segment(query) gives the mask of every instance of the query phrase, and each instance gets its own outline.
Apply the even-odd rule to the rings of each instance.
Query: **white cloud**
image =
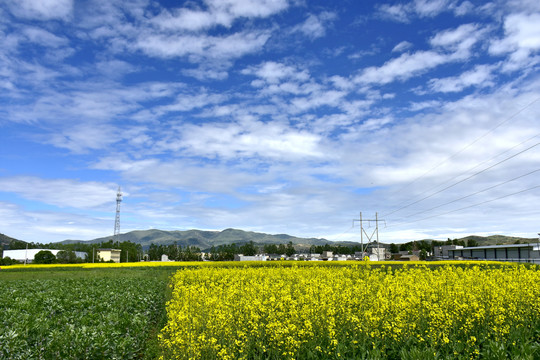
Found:
[[[446,30],[438,33],[432,38],[431,38],[430,42],[433,46],[448,47],[453,48],[457,45],[461,44],[465,40],[477,31],[478,26],[474,24],[462,24],[458,28]]]
[[[450,2],[449,0],[415,0],[414,2],[415,10],[418,15],[422,17],[433,17],[448,9]]]
[[[392,5],[384,4],[379,6],[378,7],[378,11],[380,15],[384,18],[395,21],[400,22],[407,23],[411,20],[409,19],[411,10],[410,4],[400,4]]]
[[[154,112],[159,115],[170,112],[185,112],[204,107],[213,104],[217,104],[226,100],[227,96],[223,94],[209,94],[206,90],[202,89],[197,94],[183,93],[177,95],[175,100],[167,105],[159,106],[155,108]]]
[[[137,40],[135,47],[150,56],[166,58],[178,57],[193,56],[192,60],[197,61],[204,58],[217,59],[235,59],[254,52],[261,50],[271,35],[268,31],[256,31],[252,32],[246,31],[225,36],[191,35],[168,35],[156,33],[146,34],[142,34]]]
[[[207,66],[200,66],[194,69],[186,69],[182,70],[182,73],[187,76],[193,77],[201,81],[214,80],[223,80],[227,79],[229,75],[227,71],[220,69],[223,64],[221,66],[217,65],[215,69]]]
[[[115,126],[106,124],[79,124],[72,127],[66,128],[59,133],[47,134],[47,138],[45,141],[59,148],[65,148],[75,153],[86,153],[91,150],[104,149],[115,143],[120,141],[122,138],[122,134]]]
[[[473,24],[464,24],[455,29],[446,30],[438,33],[430,40],[431,45],[434,46],[434,50],[420,51],[412,53],[403,53],[399,57],[388,61],[380,67],[374,66],[363,69],[355,79],[356,83],[371,84],[386,84],[398,80],[403,81],[428,71],[442,64],[457,61],[467,60],[471,55],[471,49],[484,35],[485,30],[479,28]]]
[[[33,0],[18,0],[16,1],[8,1],[8,6],[13,14],[19,17],[31,19],[44,20],[59,19],[66,20],[71,17],[73,9],[73,0],[41,0],[37,1]]]
[[[0,178],[0,190],[14,193],[24,198],[30,200],[38,201],[45,204],[68,208],[66,207],[82,209],[96,208],[114,201],[116,192],[116,186],[112,184],[107,184],[96,182],[82,182],[70,179],[46,179],[29,176],[18,176],[14,177],[6,177]]]
[[[178,189],[201,194],[207,193],[230,194],[240,187],[255,183],[261,183],[261,177],[240,168],[223,164],[209,164],[191,162],[186,160],[171,160],[161,161],[157,159],[131,160],[126,158],[108,157],[100,160],[93,165],[94,169],[119,171],[123,177],[131,182],[141,182],[152,184],[152,189]]]
[[[438,33],[430,39],[430,44],[436,48],[439,48],[446,51],[451,51],[452,58],[458,60],[465,60],[474,55],[472,52],[473,46],[482,40],[487,33],[488,29],[482,28],[478,25],[474,24],[463,24],[456,28],[442,31]]]
[[[390,60],[379,67],[372,66],[365,69],[355,78],[355,82],[369,84],[373,83],[378,84],[386,84],[398,80],[406,80],[412,77],[425,72],[437,66],[450,61],[450,57],[434,51],[420,51],[412,54],[406,53],[397,58]]]
[[[409,3],[393,4],[395,5],[384,4],[377,7],[380,16],[386,19],[399,22],[408,23],[415,17],[434,17],[445,11],[451,10],[454,6],[453,1],[445,0],[415,0]]]
[[[409,109],[412,111],[420,111],[426,109],[430,109],[436,108],[441,106],[441,102],[436,100],[432,100],[430,101],[414,102],[410,105]]]
[[[138,67],[127,62],[120,60],[114,59],[112,60],[100,61],[95,64],[96,68],[100,73],[108,78],[120,78],[129,73],[137,72]]]
[[[348,94],[346,91],[341,91],[329,89],[330,90],[322,90],[311,93],[308,97],[298,97],[291,100],[291,110],[293,113],[305,111],[323,106],[328,106],[335,107],[339,106],[342,102],[343,98]]]
[[[475,10],[474,6],[471,2],[467,1],[463,1],[463,2],[455,7],[454,11],[457,16],[463,16],[471,13]]]
[[[287,0],[265,0],[261,1],[241,0],[205,0],[206,9],[194,8],[196,9],[183,8],[170,11],[165,10],[159,15],[151,20],[159,27],[170,30],[202,31],[220,25],[228,28],[231,27],[234,21],[239,18],[260,18],[267,17],[285,10],[289,5]]]
[[[540,49],[540,13],[527,14],[522,13],[518,14],[512,14],[505,18],[504,24],[505,38],[494,40],[491,44],[489,50],[491,54],[498,55],[504,55],[509,53],[510,57],[505,66],[505,70],[514,71],[520,68],[532,66],[531,61],[537,64],[540,60],[531,59],[531,55]]]
[[[283,64],[271,61],[268,61],[257,66],[253,66],[242,70],[242,73],[246,75],[255,75],[262,79],[266,82],[272,84],[276,84],[286,79],[288,80],[305,81],[309,80],[309,73],[305,70],[301,70],[296,67]]]
[[[459,92],[470,86],[485,87],[493,86],[494,84],[492,71],[494,70],[494,67],[489,65],[477,65],[474,69],[465,72],[458,76],[439,79],[433,79],[429,81],[429,87],[433,90],[439,92]]]
[[[318,38],[322,37],[326,34],[326,30],[327,24],[336,18],[336,14],[329,12],[323,12],[316,15],[310,14],[306,20],[303,23],[296,26],[292,29],[292,32],[299,32],[303,34],[312,40]]]
[[[403,41],[398,44],[392,49],[392,52],[402,52],[412,47],[412,43],[411,43],[407,41]]]
[[[182,127],[178,139],[161,145],[165,148],[172,146],[173,148],[178,147],[188,154],[210,158],[217,157],[226,159],[260,157],[261,158],[280,159],[285,161],[306,158],[318,158],[323,156],[320,147],[321,137],[307,132],[290,129],[278,123],[265,123],[254,121],[250,121],[239,124],[221,124],[187,125]]]
[[[64,46],[68,44],[68,40],[66,38],[57,36],[50,32],[40,28],[34,27],[26,27],[22,29],[22,32],[28,40],[37,44],[41,46],[52,47],[57,47]]]
[[[238,17],[242,16],[245,17],[266,17],[285,10],[289,5],[288,0],[206,0],[211,9],[215,9],[220,12],[226,12],[234,15]]]

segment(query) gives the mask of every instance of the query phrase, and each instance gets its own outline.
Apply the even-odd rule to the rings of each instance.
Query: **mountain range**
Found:
[[[141,244],[144,249],[152,244],[161,245],[176,244],[182,246],[195,246],[201,249],[207,249],[216,246],[235,243],[242,244],[252,241],[257,244],[285,244],[292,242],[296,249],[308,248],[312,245],[316,245],[333,244],[334,242],[325,239],[296,237],[285,234],[270,235],[270,234],[234,229],[229,228],[221,231],[187,230],[188,231],[166,231],[157,229],[132,231],[127,233],[118,235],[118,241],[130,241],[137,244]],[[111,236],[85,241],[85,243],[96,243],[105,242],[114,238]],[[60,243],[67,244],[81,242],[81,240],[65,240]]]
[[[278,234],[274,235],[262,233],[229,228],[221,231],[190,230],[182,231],[167,231],[155,229],[133,231],[118,235],[118,242],[129,241],[140,245],[144,248],[148,248],[151,244],[162,245],[176,244],[182,246],[196,246],[203,250],[216,246],[235,243],[240,245],[252,241],[258,245],[271,244],[286,244],[290,242],[294,245],[297,250],[307,249],[313,245],[321,245],[330,244],[335,246],[340,245],[345,246],[358,245],[358,242],[336,242],[321,238],[305,238],[297,237],[285,234]],[[462,240],[466,243],[470,240],[474,240],[480,246],[491,245],[512,244],[517,242],[526,243],[540,241],[536,238],[524,238],[499,235],[494,235],[485,237],[472,235],[456,240]],[[106,242],[113,239],[112,235],[91,240],[65,240],[58,243],[69,244],[83,242],[88,244]],[[0,245],[8,245],[12,240],[21,241],[0,233]],[[423,241],[432,242],[431,238]]]

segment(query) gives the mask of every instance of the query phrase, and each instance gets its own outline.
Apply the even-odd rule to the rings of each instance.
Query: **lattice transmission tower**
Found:
[[[118,240],[118,236],[120,233],[120,207],[122,200],[122,193],[120,185],[118,188],[116,200],[116,214],[115,221],[114,236],[114,240],[117,241]]]

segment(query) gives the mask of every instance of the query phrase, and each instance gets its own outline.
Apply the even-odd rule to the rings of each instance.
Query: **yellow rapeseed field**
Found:
[[[172,299],[167,303],[168,321],[158,338],[164,350],[162,359],[412,359],[537,358],[538,342],[540,311],[540,273],[535,266],[489,264],[480,265],[442,266],[432,269],[422,265],[372,267],[363,263],[346,266],[290,265],[183,268],[172,279]]]

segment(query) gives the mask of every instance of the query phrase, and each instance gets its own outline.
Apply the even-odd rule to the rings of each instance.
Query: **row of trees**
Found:
[[[361,252],[362,250],[361,245],[344,246],[340,245],[335,246],[328,244],[323,245],[312,245],[310,248],[310,253],[321,253],[325,251],[331,251],[335,254],[348,255],[353,255],[357,252]],[[363,246],[366,247],[366,244]]]
[[[169,260],[182,261],[201,261],[201,251],[198,247],[192,246],[179,246],[175,243],[170,245],[161,245],[151,244],[148,250],[148,260],[153,261],[158,261],[162,259],[162,255],[168,255]]]
[[[62,250],[56,257],[56,262],[63,263],[69,263],[84,262],[75,256],[75,251],[88,253],[87,262],[97,262],[96,250],[102,248],[112,248],[121,250],[120,262],[133,262],[145,259],[153,261],[160,261],[163,255],[167,255],[170,260],[181,261],[201,261],[201,250],[195,246],[180,246],[176,243],[169,245],[161,245],[151,244],[145,256],[141,245],[128,241],[119,242],[112,239],[105,242],[91,244],[83,242],[69,244],[51,243],[47,244],[31,243],[16,240],[12,240],[9,245],[9,249],[23,249],[27,246],[32,249],[41,248]],[[261,253],[292,256],[296,251],[292,242],[285,244],[270,244],[258,245],[252,241],[242,244],[232,244],[213,246],[207,250],[207,260],[220,261],[233,260],[236,254],[251,256]],[[386,247],[392,254],[401,251],[420,251],[424,254],[431,252],[435,246],[449,245],[478,246],[477,241],[473,239],[465,240],[449,239],[445,241],[414,241],[397,245],[393,243]],[[321,253],[325,251],[331,251],[337,254],[346,255],[361,251],[361,244],[349,246],[325,244],[326,245],[312,245],[309,250],[310,253]],[[9,259],[2,259],[0,254],[0,265],[13,262]],[[45,259],[40,261],[49,261],[50,257]]]

